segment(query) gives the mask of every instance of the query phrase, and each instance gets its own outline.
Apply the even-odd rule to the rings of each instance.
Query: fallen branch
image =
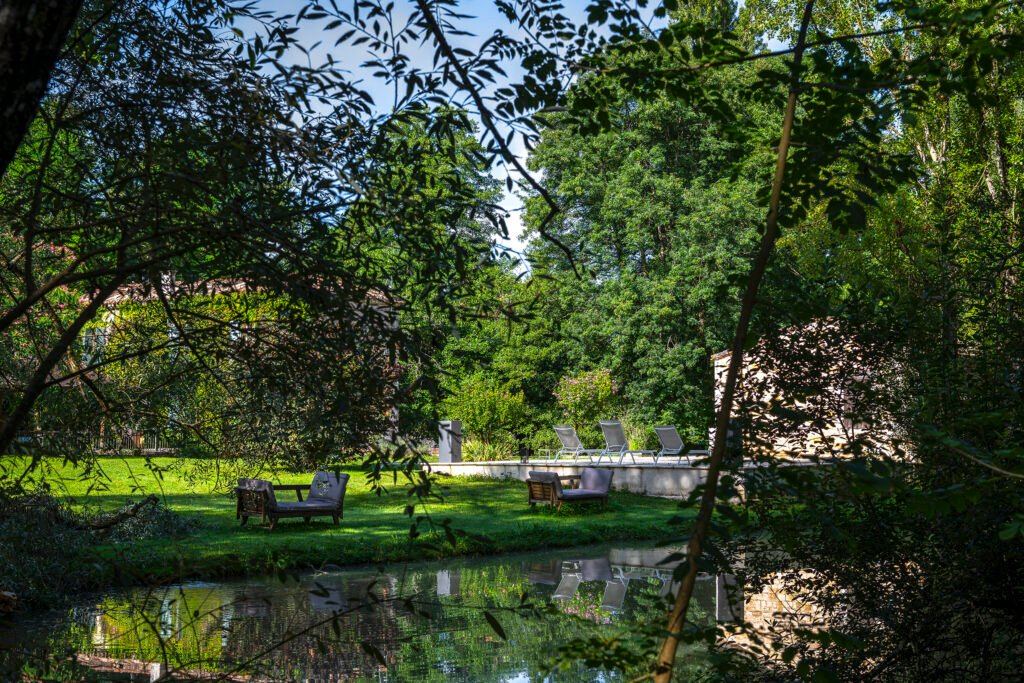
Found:
[[[95,518],[80,528],[96,531],[105,531],[119,524],[129,518],[136,517],[144,507],[156,505],[159,501],[156,495],[151,494],[144,499],[110,515],[103,515]]]

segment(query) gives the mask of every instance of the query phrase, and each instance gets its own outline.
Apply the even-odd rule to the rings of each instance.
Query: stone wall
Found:
[[[563,462],[521,463],[514,461],[495,462],[431,463],[430,468],[432,472],[457,476],[480,476],[526,481],[529,471],[554,472],[562,476],[580,475],[584,467],[600,467],[610,469],[614,472],[612,486],[613,490],[623,490],[646,495],[675,498],[685,497],[706,480],[707,468],[673,464],[600,464]]]

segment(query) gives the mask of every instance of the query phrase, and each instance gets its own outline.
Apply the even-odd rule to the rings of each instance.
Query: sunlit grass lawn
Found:
[[[680,512],[675,501],[613,491],[607,510],[596,504],[531,509],[526,502],[526,486],[520,481],[444,477],[440,481],[445,500],[416,506],[416,515],[428,513],[437,522],[448,519],[453,530],[462,531],[453,547],[441,531],[430,532],[429,522],[420,526],[424,536],[414,542],[409,539],[411,520],[403,511],[411,501],[401,479],[382,497],[370,490],[366,473],[357,467],[345,470],[350,474],[341,526],[334,526],[329,517],[314,518],[308,525],[301,518],[281,520],[273,532],[253,519],[243,528],[235,518],[235,503],[223,487],[214,491],[212,475],[193,482],[174,458],[155,458],[150,461],[164,472],[158,477],[142,458],[102,459],[102,476],[84,476],[80,470],[57,463],[46,479],[55,495],[66,497],[77,507],[110,512],[149,493],[157,494],[166,506],[193,521],[196,530],[187,536],[96,547],[99,553],[126,582],[179,577],[216,577],[331,564],[372,564],[453,555],[542,549],[614,541],[652,541],[674,536],[668,520]],[[280,476],[279,483],[309,483],[312,473]],[[292,500],[293,492],[279,492],[279,500]]]

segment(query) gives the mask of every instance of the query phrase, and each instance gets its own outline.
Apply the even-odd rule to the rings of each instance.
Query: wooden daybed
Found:
[[[239,479],[236,488],[236,516],[244,526],[250,517],[260,517],[265,524],[268,520],[272,531],[280,518],[301,517],[308,523],[314,516],[331,516],[336,526],[343,516],[344,497],[349,475],[321,471],[315,475],[310,485],[283,484],[273,484],[269,481],[258,479]],[[298,502],[278,502],[274,491],[295,491]],[[303,500],[303,490],[308,490],[307,500]]]

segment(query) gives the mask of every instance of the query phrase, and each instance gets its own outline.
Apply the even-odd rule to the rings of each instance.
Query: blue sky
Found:
[[[315,29],[316,24],[306,22],[300,25],[298,40],[308,48],[319,42],[319,47],[312,51],[310,62],[315,65],[330,52],[338,64],[351,71],[355,78],[361,79],[360,87],[370,94],[381,111],[390,109],[394,101],[393,87],[361,66],[369,54],[360,47],[331,47],[344,28],[323,32]],[[454,46],[474,50],[478,49],[481,42],[499,29],[514,37],[523,37],[518,28],[505,20],[491,0],[469,0],[460,3],[458,12],[472,16],[458,25],[474,35],[452,38]],[[510,238],[500,242],[517,253],[525,246],[522,240],[521,200],[505,189],[506,171],[503,167],[493,169],[494,176],[501,181],[504,194],[502,204],[508,213],[507,222]],[[585,18],[585,9],[591,0],[565,0],[563,13],[576,22],[582,23]],[[432,45],[406,47],[410,57],[422,59],[429,67],[433,56]],[[304,4],[305,0],[289,0],[285,2],[273,2],[267,1],[266,8],[278,11],[296,11]],[[396,19],[404,19],[410,15],[411,0],[396,0],[394,11]],[[525,161],[526,152],[521,140],[516,139],[512,150]],[[514,79],[522,72],[512,63],[504,65],[510,78]],[[352,3],[339,0],[337,6],[348,10]],[[305,57],[297,52],[295,59],[305,61]]]
[[[311,61],[315,66],[330,51],[338,64],[349,70],[355,78],[361,79],[360,86],[373,97],[378,108],[383,111],[390,109],[394,100],[393,88],[382,79],[374,77],[370,71],[361,66],[369,54],[361,47],[343,46],[339,48],[332,47],[337,37],[345,28],[340,28],[327,32],[318,31],[311,22],[300,25],[298,40],[308,48],[319,42],[320,46],[313,51]],[[517,27],[507,22],[494,5],[493,0],[470,0],[459,3],[458,11],[471,16],[458,25],[474,35],[456,37],[451,40],[455,45],[472,51],[478,49],[483,39],[500,29],[513,37],[523,37]],[[516,195],[505,190],[502,204],[508,213],[507,221],[510,238],[502,241],[505,246],[515,251],[521,251],[524,245],[522,239],[521,201]],[[591,0],[564,0],[563,13],[577,23],[583,23],[587,6]],[[265,8],[277,11],[296,11],[306,0],[266,0]],[[433,57],[432,46],[408,46],[408,54],[415,59],[422,59],[428,67]],[[394,16],[398,19],[404,19],[410,15],[411,0],[395,0]],[[504,189],[507,171],[501,166],[492,171]],[[512,150],[524,160],[526,153],[521,141],[516,139]],[[509,77],[514,79],[522,73],[512,64],[506,64]],[[347,9],[351,6],[351,2],[338,0],[338,6]],[[777,49],[781,45],[770,45],[769,49]],[[296,58],[306,59],[297,53]],[[519,180],[514,174],[512,180]]]

